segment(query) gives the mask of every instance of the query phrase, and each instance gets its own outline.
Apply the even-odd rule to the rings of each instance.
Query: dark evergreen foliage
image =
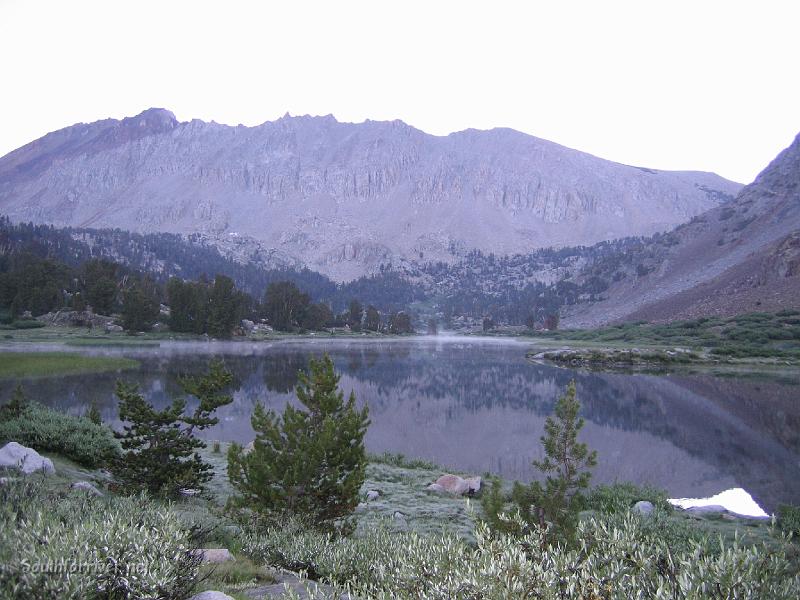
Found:
[[[325,304],[320,302],[315,304],[310,304],[306,309],[300,319],[300,327],[305,330],[314,330],[319,331],[331,326],[334,320],[334,316],[330,308]]]
[[[144,491],[154,495],[176,497],[182,489],[201,489],[212,476],[212,467],[203,461],[197,451],[206,445],[193,434],[214,425],[219,421],[214,415],[217,408],[232,403],[232,397],[223,392],[232,382],[232,376],[219,361],[210,363],[208,372],[202,377],[182,377],[180,383],[184,393],[194,397],[198,403],[193,412],[186,414],[187,398],[176,398],[168,408],[158,411],[146,401],[135,386],[121,381],[117,382],[116,394],[119,399],[119,417],[125,424],[121,433],[116,433],[125,452],[113,465],[112,471],[119,490],[129,493]]]
[[[253,450],[247,453],[238,445],[231,446],[228,455],[228,472],[230,480],[238,492],[235,504],[275,517],[286,514],[300,515],[316,526],[329,527],[352,514],[358,502],[358,494],[364,480],[367,460],[364,445],[364,436],[369,423],[367,407],[357,410],[355,397],[352,391],[346,402],[330,357],[326,356],[321,360],[310,360],[308,375],[301,372],[296,390],[297,397],[303,408],[297,409],[287,403],[282,417],[258,404],[252,417],[252,426],[256,433]]]
[[[364,326],[366,330],[371,331],[379,331],[381,328],[381,317],[379,312],[373,305],[369,305],[366,310],[365,315],[365,319]]]
[[[135,279],[129,285],[122,295],[122,303],[121,312],[123,328],[130,333],[149,330],[159,317],[160,311],[160,305],[157,288],[153,282],[146,279],[139,280]]]
[[[409,314],[403,311],[392,313],[389,317],[389,332],[396,334],[407,334],[414,333],[414,329]]]
[[[286,331],[293,331],[301,326],[301,322],[311,302],[309,295],[304,293],[293,283],[289,281],[281,281],[269,284],[265,293],[263,308],[265,316],[271,326],[277,330]]]
[[[91,422],[96,425],[102,425],[102,417],[97,405],[93,402],[90,407],[85,417]]]
[[[243,306],[243,300],[240,294],[236,290],[232,279],[223,275],[217,275],[209,294],[207,333],[214,338],[227,339],[232,336],[233,329],[241,319],[241,310]]]

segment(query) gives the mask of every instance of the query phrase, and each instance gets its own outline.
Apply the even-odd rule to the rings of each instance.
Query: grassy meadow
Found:
[[[0,379],[13,378],[41,377],[126,370],[138,368],[139,362],[128,358],[87,356],[75,353],[59,352],[0,352]]]

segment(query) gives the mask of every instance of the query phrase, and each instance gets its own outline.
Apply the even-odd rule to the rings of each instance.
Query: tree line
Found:
[[[173,276],[164,285],[148,275],[108,260],[93,258],[76,267],[51,258],[43,258],[32,252],[23,251],[0,255],[0,317],[8,323],[29,313],[33,317],[63,309],[109,316],[118,314],[121,326],[129,332],[147,331],[160,321],[164,321],[172,331],[210,336],[223,339],[230,338],[243,320],[264,321],[276,330],[294,332],[325,329],[331,327],[348,327],[352,330],[399,333],[413,333],[411,318],[405,310],[383,314],[372,304],[365,306],[355,298],[344,311],[335,314],[329,303],[314,300],[291,281],[279,281],[268,284],[262,298],[257,298],[237,288],[234,279],[219,273],[212,280],[204,276],[192,281]]]

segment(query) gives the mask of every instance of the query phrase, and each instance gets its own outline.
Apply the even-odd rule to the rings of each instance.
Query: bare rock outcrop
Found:
[[[33,473],[41,471],[46,474],[51,474],[56,471],[52,462],[49,458],[43,457],[35,450],[12,441],[8,443],[0,449],[0,467],[11,469],[16,469],[27,475]]]

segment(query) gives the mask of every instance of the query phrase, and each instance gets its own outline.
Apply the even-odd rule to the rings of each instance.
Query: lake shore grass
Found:
[[[156,346],[163,341],[200,342],[208,342],[215,339],[204,335],[166,331],[151,331],[131,335],[124,332],[106,332],[98,329],[90,330],[84,327],[48,325],[37,329],[22,329],[0,332],[0,346],[24,343],[59,344],[82,347],[100,346],[111,347],[135,347]],[[271,342],[285,340],[346,339],[402,339],[410,336],[373,332],[349,332],[336,330],[299,333],[293,332],[262,332],[252,333],[245,336],[234,336],[227,341],[237,343]]]
[[[128,358],[87,356],[75,353],[63,352],[0,352],[0,379],[17,378],[32,378],[116,371],[139,368],[139,362]]]
[[[571,329],[535,332],[537,337],[554,340],[587,341],[607,344],[611,341],[629,346],[642,345],[664,347],[682,347],[706,350],[710,355],[720,358],[773,358],[789,360],[800,360],[800,311],[785,310],[775,313],[747,313],[731,317],[711,317],[662,323],[633,322],[593,329]]]

